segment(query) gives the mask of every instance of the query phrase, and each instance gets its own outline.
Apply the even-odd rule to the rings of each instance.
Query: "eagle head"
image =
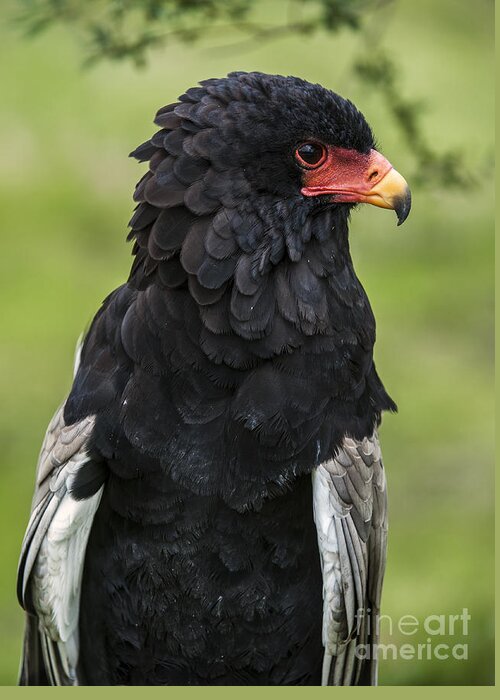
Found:
[[[136,257],[130,281],[140,289],[152,283],[168,288],[187,288],[197,304],[204,325],[212,334],[237,335],[247,340],[269,339],[267,354],[277,354],[299,342],[297,335],[333,334],[342,325],[340,307],[352,307],[361,293],[352,270],[347,237],[347,222],[350,209],[361,201],[396,210],[400,224],[408,215],[411,197],[405,180],[375,148],[373,134],[363,115],[351,102],[326,89],[294,77],[235,72],[225,78],[205,80],[179,97],[179,101],[161,108],[154,119],[160,130],[131,154],[140,161],[149,160],[149,170],[138,184],[133,198],[139,203],[130,224]],[[369,333],[373,324],[368,317],[365,332]]]

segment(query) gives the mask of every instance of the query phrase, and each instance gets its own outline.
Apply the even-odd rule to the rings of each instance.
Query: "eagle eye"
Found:
[[[325,161],[327,154],[326,147],[317,142],[305,142],[298,146],[295,151],[295,158],[298,164],[303,168],[309,169],[318,167]]]

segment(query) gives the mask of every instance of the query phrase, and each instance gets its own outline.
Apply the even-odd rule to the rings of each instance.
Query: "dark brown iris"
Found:
[[[305,142],[296,148],[295,153],[295,157],[299,165],[306,168],[313,168],[317,167],[323,163],[326,157],[326,149],[322,144],[315,142]]]

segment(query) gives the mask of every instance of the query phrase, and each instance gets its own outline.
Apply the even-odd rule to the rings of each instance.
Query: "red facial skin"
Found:
[[[326,159],[317,167],[304,168],[301,193],[306,196],[314,196],[332,194],[335,202],[365,202],[372,193],[377,184],[383,179],[392,168],[388,160],[377,151],[373,149],[368,153],[364,154],[354,150],[328,146]]]

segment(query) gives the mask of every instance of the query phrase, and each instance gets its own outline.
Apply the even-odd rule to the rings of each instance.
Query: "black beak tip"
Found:
[[[398,219],[397,225],[400,226],[407,218],[410,212],[411,208],[411,192],[408,187],[403,195],[398,196],[394,203],[394,209],[397,215]]]

